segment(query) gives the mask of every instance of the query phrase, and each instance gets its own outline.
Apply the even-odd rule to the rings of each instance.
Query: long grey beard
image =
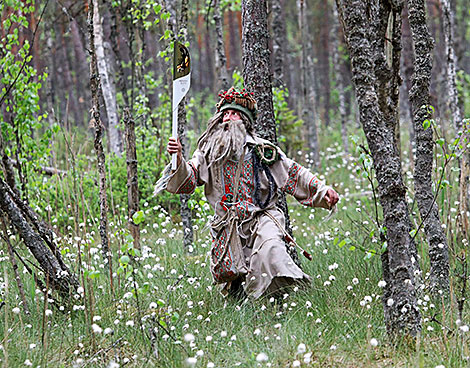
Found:
[[[245,126],[242,120],[235,121],[221,122],[214,127],[213,131],[208,133],[207,140],[202,149],[204,154],[209,160],[209,167],[213,165],[216,166],[223,165],[229,158],[238,157],[241,155],[244,145],[247,133]]]

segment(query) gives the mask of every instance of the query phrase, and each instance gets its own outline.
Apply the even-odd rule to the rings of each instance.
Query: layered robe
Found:
[[[248,135],[244,147],[245,153],[238,184],[238,199],[234,194],[236,171],[240,160],[234,157],[222,165],[210,167],[206,156],[198,149],[189,161],[183,160],[175,172],[171,173],[166,189],[171,193],[182,194],[192,194],[197,186],[204,185],[205,195],[215,214],[215,222],[229,210],[237,216],[236,230],[241,242],[244,262],[241,278],[244,278],[243,287],[247,295],[256,298],[276,292],[289,285],[309,283],[310,277],[299,268],[288,254],[284,240],[285,217],[283,213],[276,205],[278,198],[277,190],[273,190],[265,171],[260,169],[256,174],[253,146],[271,143],[258,137]],[[329,208],[325,195],[329,187],[306,169],[286,156],[280,149],[276,148],[280,157],[268,167],[277,188],[295,197],[304,206]],[[212,228],[212,257],[217,257],[225,247],[227,239],[227,232]],[[214,282],[220,282],[216,277],[213,272]],[[271,191],[271,199],[267,200]],[[229,258],[227,266],[231,266]]]

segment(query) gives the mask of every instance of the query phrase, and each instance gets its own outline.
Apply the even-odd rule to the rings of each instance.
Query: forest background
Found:
[[[121,0],[105,1],[27,0],[0,0],[0,154],[1,158],[0,185],[0,319],[0,363],[5,367],[199,366],[204,367],[394,366],[456,367],[469,365],[468,306],[468,120],[470,113],[470,14],[465,0],[362,1],[358,0],[317,1]],[[211,212],[200,187],[192,197],[153,194],[153,187],[169,160],[165,147],[171,132],[171,94],[174,39],[186,44],[191,54],[191,89],[179,109],[180,135],[188,157],[215,108],[218,92],[234,85],[254,92],[260,109],[258,134],[277,142],[283,151],[335,187],[341,197],[337,213],[328,219],[324,210],[303,209],[288,198],[290,222],[298,243],[313,255],[313,262],[301,260],[303,269],[314,278],[312,288],[286,293],[282,301],[271,298],[243,302],[220,296],[209,275],[210,237],[205,227]]]

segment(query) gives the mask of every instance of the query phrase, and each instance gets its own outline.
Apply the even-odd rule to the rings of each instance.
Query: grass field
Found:
[[[0,364],[7,367],[253,367],[461,367],[470,365],[466,306],[462,321],[458,320],[457,296],[462,288],[460,274],[466,259],[460,262],[454,254],[465,255],[466,250],[454,250],[452,261],[452,296],[450,301],[433,301],[424,289],[419,292],[419,303],[422,316],[422,332],[415,343],[391,345],[387,336],[383,317],[380,256],[373,196],[367,177],[356,171],[359,153],[350,158],[333,145],[323,152],[323,177],[337,188],[342,197],[336,214],[326,220],[326,210],[304,208],[290,200],[290,212],[297,241],[313,255],[313,261],[302,259],[303,268],[313,279],[311,288],[287,292],[282,300],[266,298],[254,301],[221,297],[210,276],[208,252],[210,248],[210,240],[204,226],[207,220],[207,207],[195,204],[196,243],[188,254],[181,245],[182,230],[177,215],[167,213],[160,207],[144,207],[145,219],[141,226],[142,253],[134,261],[121,256],[131,242],[117,218],[110,223],[111,243],[114,255],[113,289],[101,255],[97,228],[90,217],[80,225],[79,232],[68,231],[61,241],[64,257],[75,273],[86,273],[80,280],[82,286],[69,304],[50,298],[46,300],[20,265],[25,284],[26,297],[31,313],[24,314],[6,250],[1,250],[1,298],[5,303],[0,311]],[[454,221],[449,189],[442,194],[443,216],[448,227]],[[420,233],[417,242],[424,281],[428,267],[424,238]],[[409,163],[405,163],[404,170],[408,185],[412,189]],[[12,244],[20,246],[21,240],[11,235]],[[82,264],[80,268],[78,250],[80,244]],[[411,196],[409,205],[416,211]],[[122,269],[118,273],[119,259]]]

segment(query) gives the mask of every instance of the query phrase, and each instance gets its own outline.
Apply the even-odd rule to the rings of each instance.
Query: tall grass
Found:
[[[80,205],[80,218],[75,220],[72,209],[68,218],[60,216],[61,248],[67,262],[80,277],[81,287],[69,303],[51,298],[47,301],[30,276],[23,274],[31,315],[24,315],[6,251],[1,250],[0,298],[6,303],[0,311],[0,364],[6,367],[187,367],[408,367],[467,367],[469,355],[466,305],[462,321],[458,321],[456,299],[461,288],[462,262],[455,258],[456,251],[465,252],[455,245],[451,281],[454,295],[442,305],[423,290],[419,292],[419,304],[423,316],[422,331],[417,344],[396,346],[390,343],[385,328],[381,296],[380,244],[377,229],[373,234],[375,213],[369,181],[357,171],[358,153],[348,158],[335,143],[340,141],[337,132],[331,130],[324,143],[322,175],[337,188],[342,197],[337,214],[327,221],[325,210],[304,208],[289,200],[296,240],[313,255],[313,261],[302,260],[304,271],[313,277],[310,288],[288,290],[282,299],[240,300],[220,295],[210,276],[208,252],[211,246],[208,232],[203,230],[208,215],[203,202],[193,201],[198,239],[190,254],[182,248],[182,231],[177,214],[169,213],[158,205],[143,207],[145,220],[141,227],[142,253],[128,262],[122,258],[131,243],[126,228],[126,205],[116,202],[114,218],[110,221],[111,246],[113,250],[115,270],[113,292],[101,257],[96,221],[89,215],[95,205],[90,197],[88,206]],[[455,189],[448,187],[444,193],[443,219],[452,226]],[[419,234],[417,240],[424,280],[429,267],[424,236]],[[404,159],[404,170],[410,192],[410,207],[413,203],[409,162]],[[22,255],[27,254],[20,239],[11,234],[11,240]],[[72,187],[68,187],[68,194],[60,198],[79,198]],[[59,215],[49,211],[52,220]],[[64,178],[62,185],[71,185]],[[81,268],[78,254],[80,248]]]

